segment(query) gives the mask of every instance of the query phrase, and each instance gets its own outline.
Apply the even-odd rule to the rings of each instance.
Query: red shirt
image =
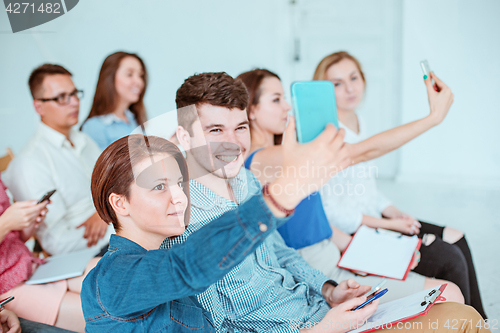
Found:
[[[27,280],[32,273],[32,263],[40,261],[32,256],[32,254],[21,239],[21,235],[20,231],[14,230],[7,234],[0,244],[0,295],[8,291],[23,281]],[[0,178],[0,214],[1,216],[10,205],[9,199],[5,191],[6,188]]]

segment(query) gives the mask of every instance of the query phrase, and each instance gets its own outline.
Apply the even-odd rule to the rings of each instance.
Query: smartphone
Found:
[[[43,195],[41,199],[36,203],[39,204],[50,199],[50,197],[56,192],[55,188],[54,190],[48,192]]]
[[[427,60],[424,60],[420,62],[420,64],[423,74],[429,76],[431,71],[429,64]],[[431,79],[431,82],[434,87],[435,90],[438,91],[440,91],[439,90],[433,79]]]
[[[369,304],[375,300],[380,298],[387,293],[388,289],[386,287],[385,289],[379,292],[373,296],[371,297],[363,303],[355,308],[350,311],[353,311],[358,310]]]
[[[430,71],[431,72],[429,64],[427,60],[424,60],[420,62],[420,64],[423,74],[429,76]]]
[[[292,101],[296,122],[297,138],[299,143],[306,143],[315,139],[325,128],[328,123],[333,123],[338,129],[338,120],[336,103],[333,83],[329,81],[298,81],[291,84],[291,91]]]
[[[11,296],[5,299],[0,301],[0,309],[1,309],[8,303],[14,299],[14,298],[15,297]]]

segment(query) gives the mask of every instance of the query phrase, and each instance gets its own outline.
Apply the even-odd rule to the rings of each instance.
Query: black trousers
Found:
[[[36,322],[31,321],[21,318],[19,318],[21,326],[21,329],[23,333],[71,333],[74,331],[70,331],[55,327],[56,326],[51,326]]]
[[[432,234],[436,236],[436,240],[427,246],[422,244],[420,249],[421,255],[421,260],[418,266],[413,271],[417,273],[429,277],[451,281],[459,287],[465,299],[465,304],[473,306],[480,314],[483,318],[487,318],[482,305],[475,269],[469,247],[464,235],[460,240],[453,244],[449,244],[443,240],[443,233],[444,227],[420,221],[421,225],[419,237],[421,238],[424,234]]]

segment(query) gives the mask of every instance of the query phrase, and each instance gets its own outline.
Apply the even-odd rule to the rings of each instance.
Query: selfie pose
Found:
[[[472,305],[482,316],[486,318],[481,299],[475,270],[470,249],[464,235],[458,230],[448,227],[444,227],[420,221],[395,207],[377,188],[374,176],[370,171],[373,165],[369,162],[364,162],[345,170],[333,178],[321,189],[321,195],[327,216],[331,224],[348,234],[354,233],[361,224],[374,228],[382,228],[396,231],[409,235],[417,234],[422,239],[421,254],[421,263],[413,270],[423,275],[451,281],[459,286],[465,299],[465,304]],[[367,138],[368,124],[355,112],[364,97],[366,81],[359,61],[347,52],[338,52],[325,57],[319,64],[314,75],[314,80],[329,80],[334,84],[340,128],[345,130],[345,142],[355,144]],[[436,87],[428,86],[429,95],[440,95],[435,89],[443,87],[441,80],[431,71],[430,77],[436,81]],[[347,186],[361,186],[365,190],[359,195],[348,195]]]
[[[284,97],[284,92],[280,79],[276,74],[264,69],[257,69],[239,75],[245,84],[251,98],[247,110],[252,136],[252,150],[245,163],[246,167],[253,171],[261,183],[269,182],[279,173],[280,165],[279,152],[283,147],[273,143],[285,129],[287,112],[291,109]],[[324,208],[321,197],[317,191],[299,204],[293,217],[278,230],[287,245],[294,248],[313,267],[319,270],[331,278],[338,281],[352,278],[364,284],[375,285],[381,280],[378,276],[358,276],[350,271],[336,267],[342,253],[352,238],[329,224],[328,213]],[[352,165],[375,158],[397,148],[438,123],[444,118],[452,102],[452,95],[449,88],[440,94],[431,95],[431,115],[425,119],[404,125],[355,144],[345,144],[351,153]],[[430,278],[410,271],[405,281],[389,279],[386,286],[391,290],[381,301],[385,303],[446,282]],[[446,291],[448,300],[463,302],[463,297],[458,287],[454,284],[449,284]],[[412,264],[412,268],[418,267],[418,254]],[[328,207],[327,210],[335,210],[339,207]]]

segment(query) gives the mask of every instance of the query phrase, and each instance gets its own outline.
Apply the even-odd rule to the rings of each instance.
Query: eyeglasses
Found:
[[[84,94],[83,90],[74,90],[73,92],[69,93],[70,94],[66,93],[61,94],[56,97],[52,98],[43,98],[35,99],[43,102],[54,101],[63,106],[69,104],[72,96],[73,96],[78,100],[82,99],[84,95]]]

